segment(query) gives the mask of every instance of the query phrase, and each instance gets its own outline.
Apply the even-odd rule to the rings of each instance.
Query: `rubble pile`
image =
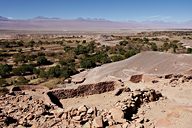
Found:
[[[138,127],[153,127],[153,125],[149,119],[145,119],[142,115],[136,117],[137,112],[141,105],[151,102],[159,100],[160,97],[162,97],[161,93],[158,92],[152,89],[145,89],[143,90],[137,90],[133,91],[129,90],[128,95],[123,99],[114,104],[114,107],[107,109],[97,109],[97,107],[91,107],[84,105],[80,106],[77,108],[63,108],[56,106],[58,105],[48,103],[42,99],[34,98],[32,95],[23,93],[16,93],[16,95],[7,95],[0,98],[0,127],[30,127],[34,128],[41,127],[50,127],[73,128],[102,128],[106,127],[111,128],[119,128]]]

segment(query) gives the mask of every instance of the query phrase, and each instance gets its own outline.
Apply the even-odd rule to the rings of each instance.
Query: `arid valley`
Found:
[[[1,60],[0,71],[1,75],[0,122],[0,127],[52,127],[71,128],[75,127],[92,128],[100,128],[104,127],[115,128],[144,128],[142,127],[151,128],[174,128],[191,128],[192,110],[192,57],[190,44],[192,37],[192,31],[181,30],[169,31],[145,31],[137,32],[132,31],[124,32],[103,33],[96,32],[66,33],[46,33],[42,32],[37,34],[33,31],[13,32],[9,31],[1,32]]]
[[[82,0],[1,0],[0,3],[0,128],[192,128],[192,14],[192,0]]]

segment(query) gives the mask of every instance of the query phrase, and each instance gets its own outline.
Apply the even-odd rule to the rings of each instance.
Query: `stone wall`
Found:
[[[62,89],[52,90],[48,92],[50,94],[58,98],[59,99],[64,99],[76,97],[83,96],[91,95],[96,94],[100,94],[106,92],[113,91],[115,88],[115,83],[114,81],[111,81],[107,82],[102,82],[94,84],[81,85],[76,89]]]

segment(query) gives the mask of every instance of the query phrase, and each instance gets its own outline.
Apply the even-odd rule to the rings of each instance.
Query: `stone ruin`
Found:
[[[115,82],[113,81],[110,81],[106,82],[101,82],[94,84],[90,84],[77,86],[79,87],[75,89],[58,89],[49,91],[48,94],[52,96],[57,97],[59,99],[64,99],[77,97],[82,96],[84,96],[96,94],[100,94],[106,92],[113,91],[115,88]]]
[[[32,95],[23,93],[18,93],[15,95],[7,95],[0,98],[0,127],[8,127],[12,128],[17,127],[30,127],[34,128],[41,127],[51,127],[58,128],[56,127],[67,128],[114,128],[143,127],[153,127],[153,123],[148,119],[144,119],[141,114],[137,117],[133,116],[138,113],[137,112],[141,105],[151,102],[157,101],[162,95],[158,92],[152,89],[137,90],[133,91],[128,88],[122,88],[118,90],[115,94],[120,95],[123,91],[127,91],[127,95],[116,103],[115,102],[113,107],[109,109],[99,109],[96,107],[91,107],[84,105],[80,106],[76,108],[64,108],[58,105],[59,99],[70,98],[79,96],[83,96],[103,93],[109,91],[115,91],[115,82],[101,82],[101,83],[85,85],[80,86],[76,89],[71,90],[63,89],[54,90],[47,92],[47,96],[51,94],[50,99],[56,99],[54,104],[47,103],[43,98],[41,99],[36,98]]]

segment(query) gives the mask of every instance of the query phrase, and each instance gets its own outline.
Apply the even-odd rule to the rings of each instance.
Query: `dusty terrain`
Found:
[[[84,83],[75,86],[71,88],[64,88],[53,90],[43,89],[39,88],[28,90],[11,89],[10,93],[0,98],[1,107],[0,108],[0,127],[53,127],[72,128],[76,127],[91,128],[100,128],[104,127],[115,128],[144,128],[142,127],[151,128],[191,128],[192,112],[192,86],[191,88],[192,80],[191,67],[192,59],[191,55],[180,54],[180,55],[166,53],[152,52],[144,52],[146,53],[141,53],[129,59],[110,64],[107,64],[90,70],[84,75],[85,79]],[[111,80],[115,83],[98,83],[101,81],[108,81]],[[113,79],[105,79],[108,76]],[[108,89],[108,84],[112,87]]]

